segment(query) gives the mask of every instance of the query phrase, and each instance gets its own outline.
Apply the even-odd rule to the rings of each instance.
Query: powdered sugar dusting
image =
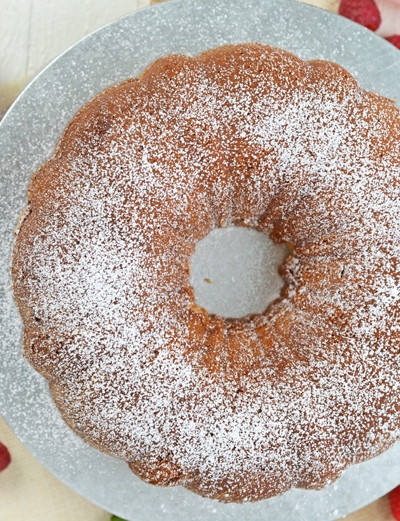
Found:
[[[52,393],[67,422],[88,441],[127,461],[146,481],[185,485],[206,496],[227,500],[251,501],[280,493],[292,487],[320,488],[339,476],[347,465],[368,459],[386,448],[399,437],[397,403],[399,380],[399,227],[400,128],[398,111],[389,101],[361,90],[346,72],[328,64],[308,64],[285,52],[250,44],[204,54],[197,59],[170,57],[155,63],[139,81],[128,82],[95,99],[68,128],[55,157],[34,179],[31,189],[31,213],[22,223],[14,255],[14,283],[26,329],[25,346],[28,359],[51,381]],[[293,254],[283,269],[287,284],[283,296],[265,314],[231,322],[204,314],[195,307],[188,276],[195,243],[217,226],[247,225],[270,234],[275,241],[294,245]]]

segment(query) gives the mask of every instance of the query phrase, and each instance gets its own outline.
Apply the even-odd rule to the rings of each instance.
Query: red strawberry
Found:
[[[386,40],[393,44],[395,46],[400,49],[400,35],[392,35],[394,36],[386,37]]]
[[[373,31],[375,31],[380,26],[381,18],[379,10],[374,0],[341,0],[339,10],[339,14],[356,22]]]
[[[7,447],[0,442],[0,472],[7,468],[11,461],[11,457]]]
[[[400,521],[400,486],[398,486],[390,492],[388,496],[391,508],[392,514],[396,521]]]

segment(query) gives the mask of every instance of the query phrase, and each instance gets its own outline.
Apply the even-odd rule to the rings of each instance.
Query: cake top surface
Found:
[[[320,483],[340,474],[345,466],[376,454],[399,436],[396,400],[399,384],[397,355],[400,233],[397,224],[399,210],[400,129],[398,111],[390,101],[360,89],[345,70],[325,62],[306,63],[287,52],[254,44],[206,53],[195,59],[173,55],[154,64],[141,78],[107,90],[79,113],[65,133],[54,157],[37,173],[30,187],[30,207],[17,238],[14,279],[29,340],[27,356],[52,382],[52,393],[70,425],[85,437],[128,461],[171,461],[186,473],[197,467],[207,477],[209,490],[228,475],[234,485],[245,471],[279,478],[279,493],[307,478]],[[283,268],[287,286],[281,300],[272,305],[265,314],[238,321],[226,321],[195,309],[188,276],[194,245],[214,227],[246,225],[270,234],[277,242],[293,244],[293,255]],[[326,465],[314,456],[320,452]]]

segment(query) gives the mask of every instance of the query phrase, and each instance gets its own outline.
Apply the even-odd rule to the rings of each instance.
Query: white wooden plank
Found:
[[[135,10],[140,6],[149,4],[149,0],[119,0],[111,2],[110,0],[70,0],[66,2],[60,2],[56,0],[33,0],[31,36],[29,44],[28,65],[27,74],[32,74],[78,40],[90,32],[107,23]]]
[[[26,54],[29,36],[30,16],[32,0],[21,0],[15,1],[0,0],[0,83],[8,83],[23,77],[26,75]]]
[[[319,7],[333,12],[337,12],[339,8],[340,0],[297,0],[317,7]]]
[[[54,0],[0,0],[0,112],[12,102],[29,78],[37,72],[59,54],[85,35],[101,26],[135,10],[149,5],[151,0],[70,0],[66,1]]]
[[[391,2],[387,0],[377,0],[377,4],[380,10],[382,18],[382,23],[377,32],[383,36],[389,36],[397,34],[400,34],[400,3],[395,2]]]

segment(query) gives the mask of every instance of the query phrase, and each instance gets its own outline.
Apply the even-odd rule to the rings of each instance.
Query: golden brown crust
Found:
[[[293,487],[320,488],[336,479],[347,466],[375,456],[400,437],[398,412],[400,317],[399,227],[400,117],[392,101],[360,89],[355,79],[339,65],[317,59],[308,63],[285,51],[260,44],[242,44],[210,50],[197,57],[169,56],[154,63],[137,80],[130,80],[101,93],[75,116],[58,144],[54,157],[35,173],[29,189],[29,214],[20,224],[14,250],[12,270],[15,296],[25,326],[24,353],[31,364],[50,381],[51,393],[67,424],[91,445],[127,461],[134,472],[147,482],[166,486],[180,484],[201,495],[227,502],[255,501],[281,493]],[[211,315],[196,305],[189,281],[190,258],[197,242],[214,228],[234,225],[254,228],[291,247],[291,254],[280,271],[287,283],[280,298],[262,314],[232,321]]]

